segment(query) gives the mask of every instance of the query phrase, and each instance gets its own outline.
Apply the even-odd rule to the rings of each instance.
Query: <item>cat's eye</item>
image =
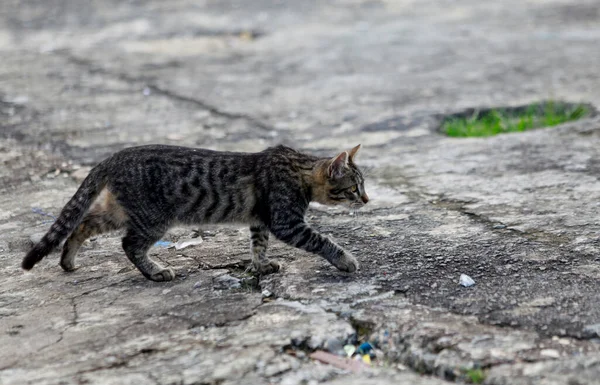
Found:
[[[358,191],[357,190],[357,186],[355,185],[351,187],[351,191],[354,192]]]

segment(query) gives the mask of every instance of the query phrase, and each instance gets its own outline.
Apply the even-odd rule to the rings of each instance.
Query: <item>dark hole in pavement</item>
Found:
[[[588,103],[575,103],[548,100],[514,107],[503,107],[469,108],[459,112],[440,117],[438,131],[452,137],[486,137],[504,133],[521,132],[531,129],[555,126],[561,124],[595,116],[599,113],[594,106]]]

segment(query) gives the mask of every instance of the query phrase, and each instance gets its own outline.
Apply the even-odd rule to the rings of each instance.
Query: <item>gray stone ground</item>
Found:
[[[0,309],[0,384],[283,384],[439,384],[465,381],[467,369],[484,368],[487,384],[600,384],[600,180],[600,118],[592,118],[550,129],[484,139],[450,139],[437,133],[440,115],[470,107],[516,105],[549,98],[600,105],[600,9],[596,1],[506,0],[496,2],[427,0],[243,1],[3,0],[0,4]],[[372,169],[366,187],[373,201],[356,217],[342,210],[313,207],[309,221],[353,251],[363,266],[356,275],[343,275],[318,258],[274,242],[270,253],[285,265],[281,272],[235,289],[216,290],[224,275],[245,279],[249,259],[247,230],[235,227],[174,229],[165,240],[177,242],[200,234],[204,243],[181,250],[156,247],[151,253],[178,271],[175,282],[160,284],[145,280],[122,255],[117,233],[89,241],[80,254],[78,271],[63,274],[54,253],[28,274],[18,264],[33,240],[48,228],[51,218],[32,211],[33,207],[56,216],[92,164],[122,147],[146,143],[165,143],[252,152],[280,142],[324,155],[362,143],[361,164]],[[380,351],[372,366],[355,375],[308,358],[309,353],[353,338],[374,342]],[[461,273],[469,274],[478,284],[468,289],[456,284]],[[263,299],[263,289],[274,295]]]

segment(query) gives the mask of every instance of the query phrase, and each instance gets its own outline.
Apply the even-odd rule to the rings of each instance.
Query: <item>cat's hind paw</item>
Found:
[[[153,281],[160,282],[172,281],[175,277],[175,273],[173,269],[171,268],[165,268],[160,271],[150,276],[148,276],[149,279]]]

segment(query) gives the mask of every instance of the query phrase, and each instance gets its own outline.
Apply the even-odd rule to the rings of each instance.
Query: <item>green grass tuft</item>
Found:
[[[466,371],[466,376],[470,383],[476,384],[480,384],[484,381],[486,376],[484,371],[481,369],[470,369]]]
[[[461,118],[451,118],[442,123],[442,129],[448,136],[455,137],[484,137],[491,136],[503,133],[520,132],[533,128],[548,127],[579,119],[588,115],[590,111],[586,105],[569,106],[559,103],[549,102],[542,105],[532,105],[527,108],[517,112],[508,110],[493,110],[483,113],[475,112],[471,117]]]

